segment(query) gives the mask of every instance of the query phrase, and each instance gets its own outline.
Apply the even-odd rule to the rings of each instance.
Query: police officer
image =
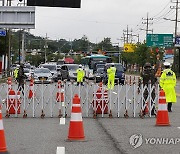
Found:
[[[18,80],[18,76],[19,66],[18,64],[14,71],[14,77],[16,81]]]
[[[82,86],[83,84],[83,79],[85,75],[85,73],[83,69],[82,70],[82,65],[79,65],[79,68],[76,70],[77,74],[77,87],[79,84],[79,82]]]
[[[164,69],[162,74],[160,78],[160,87],[164,90],[166,98],[166,102],[168,103],[168,112],[172,112],[172,103],[176,103],[176,94],[175,90],[176,82],[176,76],[174,72],[170,69],[170,63],[168,62],[164,62],[164,65],[165,69]]]
[[[155,72],[152,68],[151,64],[148,62],[146,62],[144,66],[143,71],[141,74],[141,76],[142,82],[144,87],[146,86],[146,88],[144,88],[144,92],[143,94],[144,100],[144,105],[146,104],[148,100],[147,100],[149,93],[148,87],[149,83],[151,83],[151,87],[153,88],[151,95],[152,99],[151,105],[153,105],[153,101],[155,100],[155,88],[152,86],[155,86],[157,79],[155,76]],[[154,105],[151,111],[151,115],[156,115],[155,110],[155,108]],[[144,116],[145,115],[145,111],[143,111]]]
[[[113,62],[111,67],[107,69],[108,81],[108,89],[113,89],[114,87],[114,82],[115,78],[116,68],[114,65],[114,64]]]

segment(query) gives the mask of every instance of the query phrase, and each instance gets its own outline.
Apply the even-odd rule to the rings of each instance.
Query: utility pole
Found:
[[[137,37],[138,39],[137,43],[141,42],[140,41],[139,34],[135,35],[132,34],[131,36],[133,41],[133,36]]]
[[[8,57],[7,70],[7,75],[10,76],[10,70],[11,56],[11,30],[9,27],[8,32]],[[8,5],[11,6],[11,0],[9,0],[9,5],[7,0],[7,7]]]
[[[46,52],[47,46],[47,34],[46,32],[45,42],[45,46],[44,49],[45,47],[44,56],[45,60],[44,61],[46,64],[47,58]]]
[[[180,74],[180,50],[177,46],[177,48],[175,47],[177,34],[178,20],[178,16],[179,2],[178,0],[174,1],[176,2],[171,1],[172,3],[176,3],[176,6],[170,6],[171,9],[175,9],[176,11],[174,12],[176,12],[175,16],[175,20],[167,19],[165,18],[163,19],[168,20],[175,21],[175,25],[174,40],[174,63],[173,65],[175,73],[177,73],[178,77]]]
[[[125,35],[124,38],[126,37],[126,43],[130,42],[129,41],[129,35],[132,35],[132,30],[130,31],[131,33],[129,33],[128,24],[127,26],[127,30],[123,30],[124,33],[122,34]],[[124,41],[125,43],[125,38]]]
[[[148,33],[150,31],[153,33],[153,31],[154,30],[149,30],[149,25],[152,24],[154,23],[152,23],[148,22],[153,20],[153,18],[149,18],[148,13],[147,14],[147,18],[141,18],[146,21],[141,23],[144,24],[146,24],[146,29],[139,29],[141,30],[145,30],[146,32],[146,37]]]

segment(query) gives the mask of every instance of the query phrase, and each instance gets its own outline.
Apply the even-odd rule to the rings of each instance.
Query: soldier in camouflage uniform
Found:
[[[143,86],[147,86],[148,87],[144,89],[144,95],[143,93],[144,99],[144,104],[147,103],[148,100],[147,99],[149,94],[148,85],[151,81],[151,87],[155,86],[157,79],[155,76],[155,72],[152,68],[151,64],[147,62],[148,63],[145,63],[143,70],[142,74],[141,72],[141,77],[143,85]],[[153,105],[153,102],[155,98],[155,90],[154,88],[151,94],[152,100],[151,105]],[[155,112],[155,107],[153,106],[151,113],[151,115],[156,115]],[[145,111],[143,111],[144,116],[145,115]]]

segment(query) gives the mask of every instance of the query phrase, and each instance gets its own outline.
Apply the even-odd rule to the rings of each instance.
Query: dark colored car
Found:
[[[99,68],[103,68],[104,69],[106,63],[101,62],[97,62],[96,64],[95,62],[93,69],[93,73],[97,73],[96,72]]]
[[[119,84],[124,84],[125,79],[125,75],[124,72],[125,74],[125,69],[123,65],[120,63],[114,63],[115,68],[116,67],[115,82],[118,83],[119,81]],[[105,69],[103,79],[104,84],[107,84],[108,80],[107,73],[107,68],[108,68],[112,66],[112,63],[108,63],[105,65]]]
[[[104,72],[105,74],[105,69],[103,68],[98,68],[96,72],[95,73],[95,77],[96,83],[101,82],[103,80]]]

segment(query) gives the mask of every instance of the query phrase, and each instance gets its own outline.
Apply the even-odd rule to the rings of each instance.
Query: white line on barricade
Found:
[[[60,123],[58,124],[62,125],[65,125],[65,118],[60,118]]]
[[[65,154],[65,147],[57,147],[57,149],[56,154]]]

